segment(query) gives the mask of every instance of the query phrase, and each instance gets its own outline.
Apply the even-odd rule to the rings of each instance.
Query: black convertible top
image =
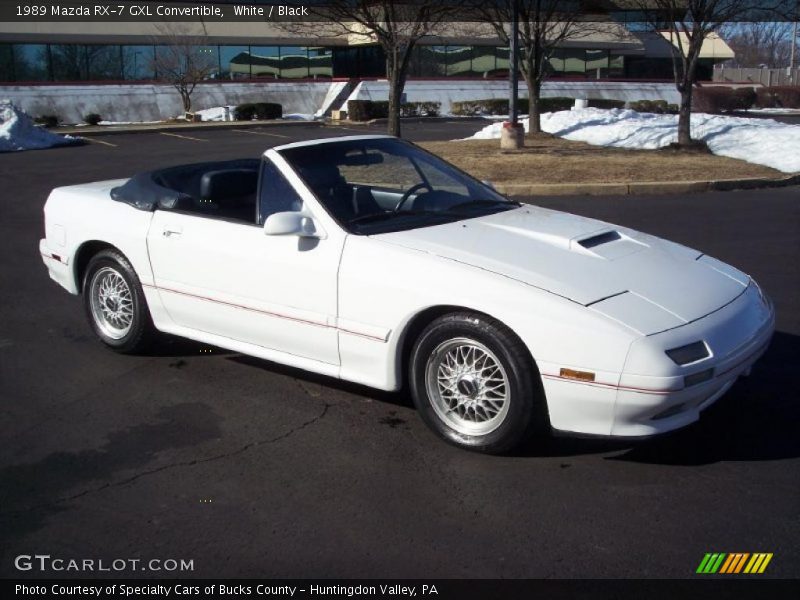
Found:
[[[177,166],[136,174],[122,185],[112,189],[110,193],[113,200],[126,203],[140,210],[151,211],[158,209],[166,210],[175,209],[183,203],[201,198],[201,180],[207,172],[238,170],[258,172],[260,159],[237,159],[235,160],[198,163]]]

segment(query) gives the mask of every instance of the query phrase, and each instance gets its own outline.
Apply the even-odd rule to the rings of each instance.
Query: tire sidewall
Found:
[[[121,352],[132,352],[139,348],[150,326],[150,320],[143,291],[139,281],[132,267],[125,257],[115,251],[103,251],[94,256],[88,263],[83,280],[82,290],[86,315],[94,333],[106,346]],[[108,336],[97,326],[91,304],[91,283],[94,276],[99,270],[107,267],[113,269],[123,278],[131,291],[133,302],[133,315],[131,327],[127,334],[119,339],[115,339]]]
[[[500,327],[495,322],[480,315],[456,314],[437,319],[419,337],[412,351],[409,376],[412,395],[416,408],[427,425],[449,442],[464,448],[491,453],[505,452],[520,443],[532,430],[536,420],[538,396],[534,383],[534,372],[529,357],[519,351],[521,342],[511,332]],[[469,435],[456,431],[437,414],[427,393],[426,380],[426,365],[431,354],[441,343],[454,338],[469,338],[481,343],[491,350],[500,361],[506,373],[510,392],[508,398],[509,408],[501,424],[495,430],[483,435]]]

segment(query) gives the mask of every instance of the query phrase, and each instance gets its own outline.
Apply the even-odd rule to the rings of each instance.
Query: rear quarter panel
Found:
[[[92,242],[103,242],[116,248],[129,259],[142,283],[152,283],[152,274],[149,261],[146,241],[152,213],[136,209],[126,204],[112,200],[109,194],[112,188],[121,184],[125,180],[114,180],[89,184],[56,188],[50,194],[44,208],[46,237],[43,252],[48,251],[58,256],[67,270],[67,275],[61,283],[72,294],[80,293],[81,283],[77,269],[78,264],[77,257],[86,244]]]

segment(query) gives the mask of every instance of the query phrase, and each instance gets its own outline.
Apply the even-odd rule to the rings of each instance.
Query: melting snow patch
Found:
[[[229,105],[231,106],[223,106],[210,108],[196,111],[195,114],[200,116],[202,121],[230,121],[234,120],[234,116],[235,106]]]
[[[286,120],[314,121],[318,118],[312,114],[300,113],[290,113],[288,114],[284,114],[282,118]]]
[[[36,126],[31,118],[23,111],[15,106],[8,100],[0,102],[0,152],[16,151],[47,148],[64,145],[80,143],[80,138],[55,134],[44,128]]]
[[[696,113],[691,115],[691,131],[693,138],[704,141],[714,154],[739,159],[773,168],[788,173],[800,172],[800,126],[782,123],[769,119],[742,118]],[[630,110],[585,108],[585,109],[546,113],[541,116],[542,130],[568,140],[581,141],[594,145],[639,149],[657,149],[677,141],[677,116],[642,113]],[[493,123],[473,135],[471,139],[498,139],[503,123]],[[527,131],[528,119],[520,119]]]

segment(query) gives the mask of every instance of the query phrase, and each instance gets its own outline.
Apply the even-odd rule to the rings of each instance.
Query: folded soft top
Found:
[[[234,160],[197,163],[177,166],[136,174],[123,185],[113,188],[110,193],[113,200],[126,203],[138,209],[147,211],[175,209],[183,201],[191,199],[200,199],[200,186],[203,175],[208,172],[235,169],[257,171],[260,163],[259,159],[238,159]]]

